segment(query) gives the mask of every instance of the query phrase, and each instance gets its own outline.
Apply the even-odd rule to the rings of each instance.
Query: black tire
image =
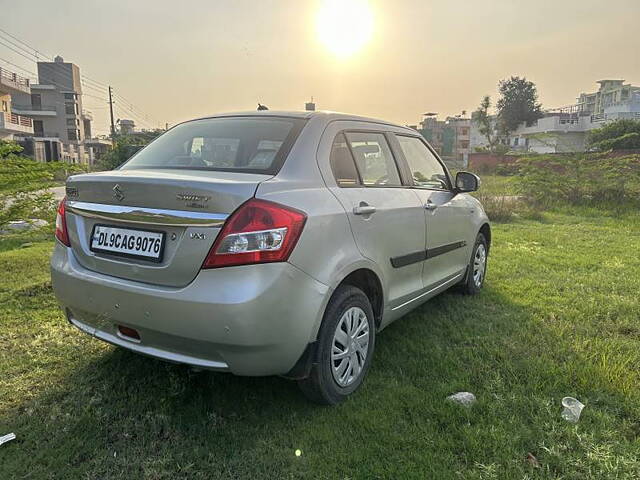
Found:
[[[319,332],[313,366],[308,377],[298,382],[299,387],[307,398],[313,402],[325,405],[334,405],[343,401],[360,386],[369,369],[375,346],[375,324],[373,311],[368,297],[358,288],[349,285],[345,285],[338,288],[334,293],[327,306]],[[351,307],[358,307],[364,312],[368,324],[369,340],[366,354],[360,373],[352,382],[346,386],[339,385],[335,378],[332,370],[333,362],[331,357],[334,335],[342,317]]]
[[[473,249],[465,277],[460,286],[462,293],[469,295],[474,295],[480,292],[485,280],[488,260],[488,245],[484,235],[480,232],[477,236]],[[481,277],[481,281],[478,283],[474,277],[474,262],[478,253],[478,249],[482,246],[484,248],[485,256],[484,267],[484,271]]]

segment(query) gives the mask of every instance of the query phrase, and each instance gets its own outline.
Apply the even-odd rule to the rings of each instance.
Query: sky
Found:
[[[79,66],[82,73],[95,82],[85,89],[84,108],[93,112],[97,133],[107,133],[108,111],[103,85],[112,85],[116,93],[116,118],[134,118],[139,126],[147,128],[226,111],[254,110],[259,101],[273,110],[301,110],[312,96],[318,108],[376,117],[404,124],[418,124],[423,112],[437,112],[441,117],[473,111],[486,93],[496,98],[498,81],[513,75],[524,76],[536,83],[541,101],[546,108],[571,105],[579,93],[597,90],[596,80],[617,77],[640,86],[640,40],[637,34],[640,17],[640,0],[366,0],[328,0],[48,0],[0,0],[0,28],[46,55],[60,55]],[[7,61],[35,73],[34,59],[9,50],[6,35],[0,41],[0,66],[8,68]]]

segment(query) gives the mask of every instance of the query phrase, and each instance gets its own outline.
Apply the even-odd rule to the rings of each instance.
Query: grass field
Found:
[[[7,248],[0,255],[0,434],[15,432],[18,439],[0,447],[0,479],[15,479],[331,478],[534,479],[637,479],[640,475],[640,223],[638,213],[616,218],[586,211],[581,214],[545,214],[542,221],[520,221],[495,225],[486,289],[475,298],[447,292],[392,325],[378,337],[373,367],[362,389],[350,400],[334,408],[311,405],[302,398],[294,384],[278,378],[240,378],[222,374],[191,372],[188,368],[141,357],[92,340],[67,325],[52,296],[47,264],[52,242],[41,242],[27,248]],[[561,419],[560,399],[570,394],[587,405],[576,426]],[[474,392],[479,400],[470,410],[445,402],[446,395],[463,390]],[[539,468],[524,460],[529,453],[539,459]]]

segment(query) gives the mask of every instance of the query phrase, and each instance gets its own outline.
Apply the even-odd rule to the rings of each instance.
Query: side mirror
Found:
[[[469,172],[462,171],[457,173],[455,181],[456,190],[459,192],[470,192],[477,191],[480,186],[480,178],[476,175]]]

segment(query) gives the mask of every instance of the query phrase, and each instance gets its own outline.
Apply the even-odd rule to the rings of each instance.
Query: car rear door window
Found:
[[[394,159],[384,134],[372,132],[347,132],[346,136],[354,156],[357,169],[363,184],[366,186],[401,186],[401,182],[398,170]]]
[[[340,133],[335,138],[331,148],[330,161],[331,167],[337,184],[341,187],[356,186],[360,183],[354,160],[346,140],[344,134]]]
[[[449,184],[446,172],[443,167],[435,156],[420,138],[401,135],[396,135],[402,151],[410,169],[414,185],[420,187],[434,189],[449,189]]]

